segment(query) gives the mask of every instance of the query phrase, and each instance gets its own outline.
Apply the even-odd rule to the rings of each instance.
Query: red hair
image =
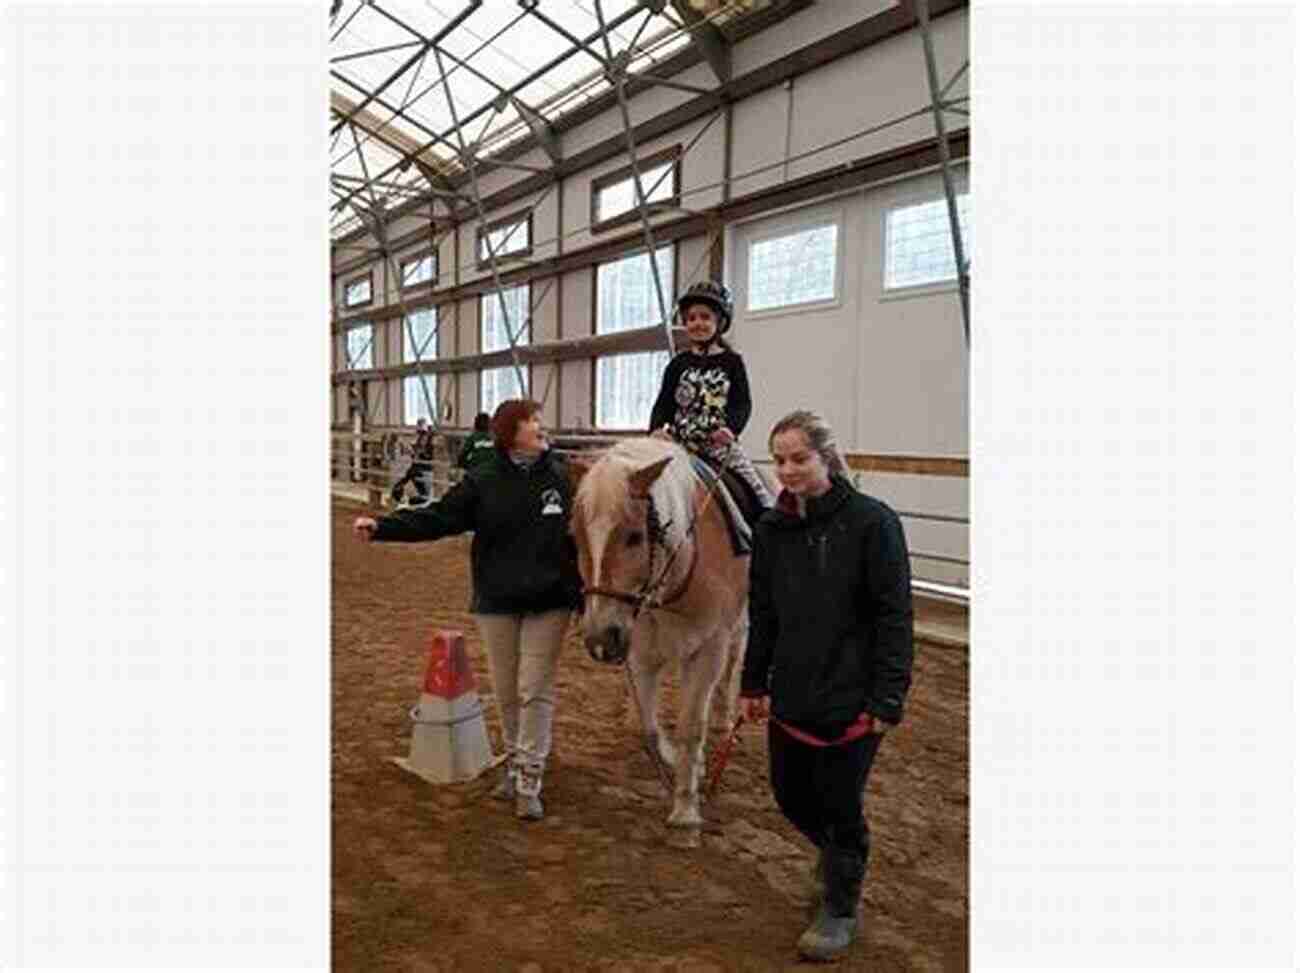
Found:
[[[510,399],[501,403],[496,409],[491,421],[491,426],[494,442],[498,447],[508,450],[513,448],[519,425],[542,411],[541,403],[528,399]]]

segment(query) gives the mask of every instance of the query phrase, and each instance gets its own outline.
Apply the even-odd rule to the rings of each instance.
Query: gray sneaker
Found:
[[[822,905],[810,926],[800,937],[797,944],[798,951],[803,958],[816,961],[830,961],[838,958],[845,953],[855,940],[858,932],[859,916],[856,912],[848,916],[832,916],[826,908]]]
[[[518,774],[515,792],[515,809],[516,817],[522,820],[541,820],[544,814],[544,810],[540,797],[542,780],[540,774],[527,772],[521,769]]]

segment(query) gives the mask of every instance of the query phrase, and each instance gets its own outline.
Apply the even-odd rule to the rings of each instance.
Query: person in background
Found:
[[[816,917],[797,943],[804,958],[829,961],[844,953],[856,938],[869,843],[863,808],[866,780],[884,734],[901,721],[913,663],[913,618],[908,550],[899,516],[883,502],[858,492],[848,480],[829,425],[814,412],[792,411],[775,425],[768,441],[783,492],[755,526],[750,574],[750,628],[740,691],[747,719],[768,719],[769,770],[774,796],[784,815],[819,851],[814,883],[819,892]]]
[[[415,487],[417,503],[424,503],[429,498],[434,448],[434,433],[426,418],[419,418],[414,442],[411,447],[412,461],[404,475],[393,485],[390,497],[395,506],[402,502],[407,482],[413,483]]]
[[[358,517],[352,527],[361,540],[379,542],[423,542],[472,531],[471,562],[473,589],[471,606],[487,655],[507,756],[505,769],[493,797],[514,801],[516,817],[530,821],[543,818],[542,779],[551,747],[557,664],[572,612],[582,605],[576,547],[568,529],[573,490],[563,460],[550,451],[541,421],[541,405],[531,400],[514,399],[501,403],[490,421],[495,445],[489,457],[469,470],[443,497],[425,507],[400,510],[383,518]]]
[[[740,448],[738,440],[753,411],[744,359],[723,339],[732,322],[733,303],[730,291],[720,283],[707,281],[691,285],[678,300],[680,316],[692,345],[672,358],[665,370],[650,419],[650,434],[667,439],[674,439],[693,452],[736,473],[751,495],[755,511],[772,506],[773,498],[769,486]]]
[[[491,458],[494,450],[494,446],[490,430],[491,418],[486,412],[480,412],[475,418],[472,431],[465,441],[458,455],[456,465],[463,470],[472,469],[480,463]]]

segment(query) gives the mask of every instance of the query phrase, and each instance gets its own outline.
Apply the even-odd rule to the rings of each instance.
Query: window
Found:
[[[669,353],[666,350],[607,356],[597,359],[596,427],[602,429],[647,429],[663,373],[669,361]]]
[[[595,421],[598,429],[646,429],[668,355],[667,350],[604,356],[596,360]],[[597,267],[596,333],[604,334],[661,324],[661,315],[648,253],[642,252]],[[674,290],[674,248],[670,245],[655,250],[655,263],[658,269],[667,308],[671,314]]]
[[[437,316],[435,307],[412,312],[402,323],[402,363],[411,363],[428,360],[437,357],[437,344],[436,340]]]
[[[641,252],[612,262],[599,265],[597,271],[596,334],[606,334],[636,328],[658,325],[662,323],[655,283],[647,253]],[[674,305],[674,249],[672,244],[656,249],[655,257],[667,312],[671,315]]]
[[[893,209],[887,214],[885,232],[885,253],[884,286],[886,290],[918,286],[955,280],[957,275],[946,198]],[[969,262],[971,252],[969,232],[969,193],[957,196],[959,228],[962,235],[964,255]]]
[[[372,287],[371,274],[367,273],[365,276],[346,283],[344,287],[344,305],[348,308],[369,304],[372,299]]]
[[[400,271],[401,287],[407,288],[432,281],[436,275],[436,257],[433,251],[402,262]]]
[[[403,420],[406,425],[413,425],[420,417],[433,422],[437,401],[437,376],[431,372],[418,375],[405,377],[403,381]]]
[[[836,296],[838,224],[834,222],[752,242],[749,247],[747,310],[760,311],[795,305],[834,300]]]
[[[478,233],[478,259],[480,267],[489,264],[492,252],[498,258],[521,255],[531,253],[531,211],[520,212],[479,228]]]
[[[373,369],[373,326],[368,323],[347,329],[346,337],[347,370]]]
[[[597,232],[638,219],[635,183],[635,169],[629,166],[594,180],[592,184],[591,222],[593,231]],[[651,212],[660,212],[677,204],[679,191],[679,165],[680,147],[675,146],[638,161],[642,188]]]
[[[500,300],[495,292],[480,295],[481,349],[484,353],[506,349],[511,346],[506,333],[507,320],[516,345],[528,344],[531,340],[530,309],[530,286],[525,284],[502,291]],[[524,366],[524,387],[520,386],[513,364],[481,372],[480,410],[492,413],[503,400],[522,397],[527,394],[528,368]],[[506,317],[502,316],[502,302],[506,306]]]
[[[480,410],[492,414],[500,403],[508,399],[525,397],[528,392],[529,369],[527,365],[521,365],[525,384],[520,386],[513,364],[499,368],[483,370],[480,374],[481,381],[480,398]]]
[[[511,346],[506,331],[506,318],[502,318],[502,304],[504,303],[511,333],[514,337],[514,345],[530,343],[530,288],[527,283],[519,286],[503,290],[499,300],[496,291],[480,295],[481,351],[485,353],[505,349]]]

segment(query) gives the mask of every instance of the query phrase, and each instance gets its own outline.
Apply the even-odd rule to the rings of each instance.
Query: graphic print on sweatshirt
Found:
[[[725,425],[727,404],[731,383],[726,371],[720,367],[692,367],[685,368],[679,377],[674,396],[677,405],[673,425],[674,434],[679,441],[703,445],[707,443],[711,434]]]

